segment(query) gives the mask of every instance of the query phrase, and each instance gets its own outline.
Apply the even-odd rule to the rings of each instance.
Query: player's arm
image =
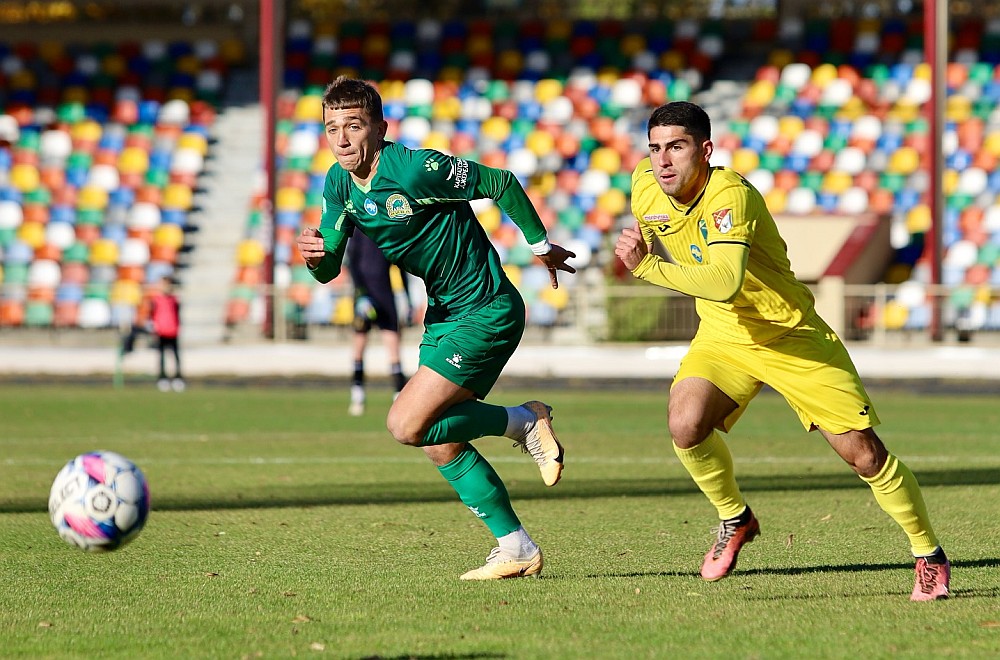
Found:
[[[718,302],[730,302],[739,292],[744,282],[749,249],[744,243],[716,243],[708,246],[708,264],[701,266],[685,266],[670,263],[655,255],[647,253],[630,269],[634,276],[645,281],[695,297]],[[623,231],[623,238],[627,232],[635,232],[635,242],[644,244],[637,227]],[[620,237],[616,255],[624,242]]]
[[[474,192],[476,198],[491,198],[507,214],[523,233],[533,252],[549,270],[553,288],[558,288],[556,272],[560,270],[574,274],[576,269],[565,263],[568,258],[576,257],[575,253],[569,251],[548,241],[545,228],[522,186],[510,171],[486,166],[470,161],[470,165],[476,169],[477,174]]]
[[[348,239],[354,228],[346,214],[342,205],[336,204],[333,197],[325,193],[321,224],[319,229],[311,227],[304,228],[297,239],[297,246],[304,259],[310,274],[321,283],[326,283],[338,276],[341,271]]]

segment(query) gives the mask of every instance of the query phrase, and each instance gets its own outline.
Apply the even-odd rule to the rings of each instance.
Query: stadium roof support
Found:
[[[924,7],[924,40],[925,58],[930,67],[932,76],[931,95],[926,107],[932,153],[928,163],[930,197],[928,201],[931,215],[931,234],[927,251],[930,260],[932,284],[936,287],[942,283],[942,230],[944,205],[941,176],[944,165],[942,145],[945,107],[945,91],[944,77],[947,59],[948,35],[948,0],[926,0]],[[932,295],[932,315],[930,327],[931,340],[938,342],[943,340],[943,332],[941,320],[942,295]]]
[[[274,215],[276,188],[276,148],[277,100],[283,78],[283,40],[285,9],[284,0],[261,0],[259,16],[260,20],[260,36],[259,91],[264,117],[265,142],[263,160],[267,206],[271,231],[270,241],[265,268],[266,283],[273,293],[267,296],[267,307],[263,330],[266,337],[275,338],[276,326],[284,326],[275,322],[275,315],[283,311],[275,309],[273,290],[274,278],[274,247],[276,243]]]

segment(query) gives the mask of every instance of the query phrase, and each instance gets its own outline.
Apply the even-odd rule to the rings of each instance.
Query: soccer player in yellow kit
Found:
[[[638,222],[621,233],[614,251],[636,278],[695,297],[700,326],[671,386],[667,421],[677,457],[719,513],[720,522],[717,539],[703,561],[701,576],[711,582],[731,574],[742,546],[760,534],[759,524],[736,483],[732,456],[719,431],[729,432],[764,383],[772,387],[789,402],[807,431],[816,429],[871,488],[878,504],[907,534],[916,563],[916,581],[910,600],[920,601],[947,598],[951,566],[933,531],[919,485],[910,470],[886,448],[872,428],[880,422],[844,344],[815,311],[813,293],[793,276],[783,241],[760,193],[735,170],[709,165],[713,149],[710,120],[703,109],[689,102],[673,102],[655,109],[648,122],[650,158],[640,162],[632,176],[632,211]],[[651,253],[654,238],[669,251],[672,263]]]

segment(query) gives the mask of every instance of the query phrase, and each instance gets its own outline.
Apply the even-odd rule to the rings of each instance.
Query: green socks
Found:
[[[483,436],[503,436],[507,429],[508,415],[506,408],[474,400],[468,400],[448,408],[427,432],[423,441],[422,446],[472,441]]]
[[[437,468],[458,494],[461,500],[490,530],[496,538],[501,538],[520,528],[521,524],[512,507],[508,493],[502,481],[493,468],[471,445],[466,445],[465,449],[453,460],[447,464]],[[506,423],[506,412],[503,407],[489,406],[500,410]],[[499,433],[488,433],[488,435],[498,435],[504,431],[502,427]],[[461,404],[453,409],[467,404]]]

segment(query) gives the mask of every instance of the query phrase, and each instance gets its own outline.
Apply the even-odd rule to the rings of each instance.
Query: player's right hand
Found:
[[[301,232],[297,238],[296,244],[299,251],[310,268],[314,268],[318,266],[322,259],[325,253],[324,240],[319,230],[313,227],[305,227]]]
[[[651,250],[651,246],[644,241],[638,222],[635,222],[632,227],[627,227],[623,230],[616,243],[615,249],[615,253],[624,264],[630,271],[634,270]]]

